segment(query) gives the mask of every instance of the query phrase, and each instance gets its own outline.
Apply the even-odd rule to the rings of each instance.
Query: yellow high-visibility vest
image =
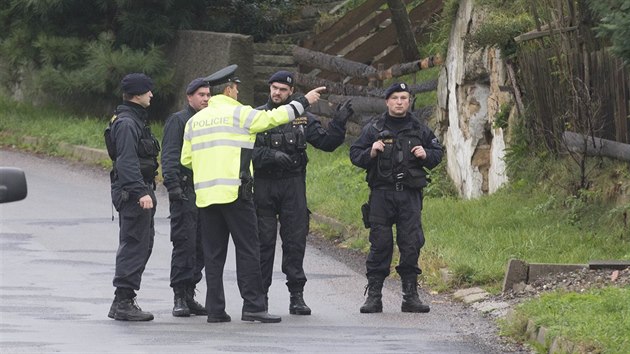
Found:
[[[239,176],[241,162],[240,158],[242,149],[253,149],[257,132],[258,133],[289,122],[296,118],[296,109],[299,116],[304,110],[301,104],[294,101],[289,105],[282,106],[270,111],[255,110],[250,106],[246,106],[225,95],[211,96],[207,107],[198,112],[188,120],[185,129],[181,157],[181,164],[193,170],[193,178],[196,197],[196,205],[201,208],[214,204],[223,204],[235,201],[238,196],[238,189],[241,183]],[[249,169],[252,174],[252,166],[250,160]]]

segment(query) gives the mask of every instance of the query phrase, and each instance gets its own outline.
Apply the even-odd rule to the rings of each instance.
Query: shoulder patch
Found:
[[[308,118],[306,117],[298,117],[292,121],[293,125],[307,125],[308,121]]]

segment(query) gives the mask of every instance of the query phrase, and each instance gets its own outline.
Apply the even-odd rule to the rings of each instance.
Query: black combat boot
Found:
[[[290,292],[290,303],[289,310],[290,314],[299,315],[311,315],[311,310],[305,303],[303,296],[303,291],[296,292]]]
[[[116,309],[114,317],[116,320],[129,321],[150,321],[154,319],[153,314],[143,311],[137,304],[135,297],[130,299],[121,299]]]
[[[430,310],[430,306],[423,304],[418,295],[417,288],[417,277],[412,277],[402,279],[402,283],[403,299],[401,309],[402,312],[420,313],[428,313]]]
[[[374,278],[370,278],[367,285],[365,290],[364,295],[367,293],[368,297],[365,302],[361,307],[360,310],[361,313],[379,313],[383,311],[382,300],[382,294],[383,280]]]
[[[194,286],[189,286],[186,291],[186,302],[191,314],[198,315],[207,315],[207,313],[206,308],[194,299],[195,293],[195,286],[193,285]]]
[[[114,319],[116,310],[120,301],[118,297],[115,297],[110,308],[108,315],[109,318]]]
[[[182,287],[173,287],[174,295],[174,306],[172,311],[172,315],[176,317],[190,317],[191,312],[187,304],[187,293],[186,288]]]

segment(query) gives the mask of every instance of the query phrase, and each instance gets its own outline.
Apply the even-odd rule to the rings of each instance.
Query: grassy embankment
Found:
[[[445,291],[453,287],[480,285],[493,292],[499,291],[507,260],[517,258],[530,262],[583,263],[596,259],[630,259],[630,237],[619,216],[628,206],[612,207],[596,202],[588,205],[588,213],[581,213],[564,200],[571,200],[561,194],[551,194],[545,185],[530,181],[518,180],[497,193],[474,200],[462,200],[453,196],[442,165],[433,175],[433,184],[426,192],[423,215],[424,229],[427,241],[422,253],[420,262],[424,271],[424,282],[434,290]],[[531,318],[559,334],[593,348],[603,348],[607,352],[630,352],[630,289],[610,289],[580,294],[553,294],[519,308],[519,318]],[[362,226],[359,208],[369,195],[363,171],[351,165],[348,156],[349,146],[345,145],[332,153],[323,153],[309,148],[308,189],[309,207],[316,213],[331,217],[345,225],[341,231],[313,221],[312,229],[330,238],[337,238],[341,246],[368,251],[367,230]],[[52,108],[42,109],[1,98],[0,103],[0,145],[58,156],[57,145],[62,142],[104,149],[102,134],[105,121],[90,117],[77,117]],[[601,170],[623,171],[627,180],[630,173],[627,165],[606,161]],[[445,284],[439,275],[439,268],[448,268],[453,274],[453,282]],[[516,336],[521,322],[516,321],[506,326],[506,333]],[[155,124],[152,128],[161,141],[162,124]],[[37,145],[24,137],[37,137]]]

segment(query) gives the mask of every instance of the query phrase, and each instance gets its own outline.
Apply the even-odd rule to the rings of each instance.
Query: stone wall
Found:
[[[438,124],[446,129],[443,138],[446,151],[448,172],[458,189],[461,196],[465,198],[475,198],[488,193],[493,193],[507,181],[504,161],[506,142],[503,129],[493,127],[494,118],[503,104],[511,100],[510,92],[502,92],[499,87],[508,86],[506,72],[498,49],[490,48],[474,51],[469,50],[465,44],[466,35],[476,29],[483,15],[474,9],[472,0],[461,0],[456,21],[451,32],[447,57],[439,77],[438,88],[438,108],[436,112]]]
[[[228,65],[237,64],[238,68],[236,74],[242,82],[239,86],[239,101],[244,104],[253,104],[254,73],[253,68],[253,40],[251,36],[229,33],[221,33],[201,31],[178,31],[176,37],[166,50],[169,60],[173,65],[175,72],[173,83],[176,92],[182,92],[176,101],[172,103],[169,111],[173,112],[179,110],[187,103],[186,99],[185,90],[188,83],[195,78],[206,76]]]

